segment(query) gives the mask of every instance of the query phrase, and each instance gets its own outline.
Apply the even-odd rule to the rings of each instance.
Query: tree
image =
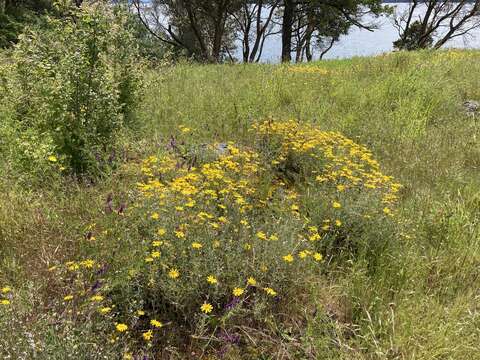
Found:
[[[442,47],[445,43],[454,38],[467,35],[473,30],[480,27],[480,0],[460,0],[456,1],[446,0],[409,0],[409,7],[405,12],[395,15],[394,20],[394,24],[398,31],[400,38],[394,42],[394,48],[407,50],[422,49],[432,47],[436,49]]]
[[[382,5],[382,0],[283,0],[283,7],[282,30],[282,62],[291,62],[291,52],[296,51],[298,60],[302,58],[302,53],[305,53],[307,59],[312,59],[312,40],[315,36],[316,44],[322,49],[322,55],[332,47],[334,42],[338,40],[341,34],[346,34],[351,26],[356,26],[371,31],[376,27],[376,23],[364,23],[364,16],[368,14],[376,16],[389,12],[390,7]]]
[[[242,54],[244,62],[257,62],[260,60],[266,38],[277,33],[273,20],[275,12],[278,10],[282,0],[257,0],[252,2],[246,1],[243,2],[238,12],[231,14],[236,24],[239,37],[242,43]]]
[[[292,46],[292,50],[296,53],[295,62],[301,62],[305,58],[309,61],[313,61],[313,54],[314,50],[320,50],[320,59],[332,48],[335,42],[339,40],[340,36],[347,33],[351,26],[351,22],[344,18],[338,10],[322,4],[315,4],[309,3],[301,6],[297,12],[294,31],[294,40]]]
[[[216,0],[212,1],[196,0],[153,0],[148,8],[143,5],[141,0],[134,0],[134,5],[142,22],[157,39],[177,49],[182,49],[198,60],[208,62],[220,62],[227,56],[232,58],[231,53],[234,37],[234,26],[231,14],[236,13],[242,5],[242,0]]]

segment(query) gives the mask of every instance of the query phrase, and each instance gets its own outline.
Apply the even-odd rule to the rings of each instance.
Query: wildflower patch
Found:
[[[80,285],[76,293],[64,293],[64,306],[85,309],[97,315],[88,318],[107,324],[102,329],[112,340],[123,344],[123,350],[154,349],[180,333],[191,335],[200,326],[211,330],[213,336],[252,319],[262,320],[269,314],[276,314],[281,303],[301,292],[303,279],[318,277],[325,268],[324,259],[330,256],[324,245],[325,239],[338,239],[348,231],[350,204],[355,204],[354,210],[361,222],[371,216],[388,220],[394,215],[394,206],[401,186],[384,174],[368,149],[337,133],[322,131],[315,127],[292,121],[266,121],[252,126],[252,143],[249,147],[228,143],[202,146],[201,156],[180,152],[176,149],[145,159],[140,166],[141,180],[137,185],[135,201],[122,219],[130,225],[123,237],[144,239],[123,252],[130,255],[123,266],[127,271],[106,272],[109,265],[93,259],[70,262],[51,270],[82,275],[70,276],[70,282],[98,284],[86,292]],[[366,196],[370,199],[367,205],[359,201]]]

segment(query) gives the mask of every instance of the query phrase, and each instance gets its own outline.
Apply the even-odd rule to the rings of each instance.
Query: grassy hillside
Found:
[[[202,66],[186,64],[146,71],[143,101],[136,115],[140,128],[122,135],[118,167],[104,178],[94,182],[81,182],[61,176],[59,166],[53,162],[50,172],[32,176],[14,165],[15,152],[4,150],[0,162],[0,286],[6,289],[1,298],[11,303],[0,307],[0,354],[2,358],[77,359],[115,358],[122,354],[146,354],[165,358],[342,359],[477,359],[480,319],[478,284],[480,272],[480,117],[466,114],[462,104],[467,100],[480,100],[480,53],[472,51],[444,51],[440,52],[398,53],[379,57],[315,63],[302,66],[247,65]],[[189,159],[209,159],[205,144],[234,142],[240,149],[258,148],[259,130],[252,130],[253,124],[271,119],[279,123],[293,119],[317,134],[336,131],[371,150],[382,171],[403,185],[393,212],[387,220],[357,222],[355,211],[344,210],[346,231],[319,244],[324,260],[317,271],[295,269],[295,278],[277,284],[286,284],[274,310],[260,320],[249,322],[250,313],[238,313],[234,327],[228,314],[215,321],[201,318],[187,336],[175,319],[166,319],[165,333],[174,334],[167,342],[158,341],[161,350],[114,335],[109,343],[104,337],[112,323],[84,313],[85,305],[71,306],[66,298],[70,294],[88,294],[88,280],[71,277],[60,269],[68,262],[89,259],[109,265],[109,282],[105,293],[121,302],[126,310],[138,299],[142,282],[120,283],[122,279],[135,279],[136,256],[146,251],[143,243],[150,221],[131,215],[139,206],[138,183],[145,180],[145,158],[164,155],[173,145]],[[334,199],[317,188],[300,185],[296,189],[301,210],[298,218],[322,219],[322,203]],[[277,209],[261,218],[255,226],[293,237],[296,230],[295,215],[277,215],[292,204],[272,199]],[[345,203],[370,209],[371,198],[345,197]],[[233,340],[216,329],[226,328],[240,338]],[[263,174],[256,186],[260,188],[268,176]],[[241,252],[231,259],[243,264]],[[261,160],[275,160],[271,154]]]

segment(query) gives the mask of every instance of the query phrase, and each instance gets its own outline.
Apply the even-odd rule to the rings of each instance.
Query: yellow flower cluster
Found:
[[[314,74],[325,75],[329,74],[329,70],[316,66],[299,66],[291,65],[293,66],[288,66],[288,71],[293,73],[297,73]]]
[[[11,304],[10,300],[6,297],[11,293],[12,290],[10,286],[5,286],[1,288],[0,289],[0,305],[6,306]]]
[[[283,164],[293,156],[302,156],[311,160],[315,164],[313,171],[318,172],[315,178],[318,183],[331,184],[340,192],[353,189],[368,190],[375,190],[382,194],[382,202],[388,207],[396,202],[401,185],[393,181],[393,177],[385,175],[381,172],[379,164],[374,158],[369,149],[336,132],[323,131],[314,126],[291,120],[283,122],[267,121],[253,126],[254,130],[259,134],[275,140],[280,144],[276,158],[272,161],[273,165]],[[333,207],[340,208],[341,204],[334,200]],[[387,209],[384,213],[392,214]]]
[[[142,245],[135,254],[140,254],[128,272],[127,281],[132,281],[147,294],[161,294],[183,311],[201,313],[206,319],[221,315],[230,308],[251,300],[268,302],[279,294],[286,295],[292,282],[307,271],[317,271],[323,262],[321,250],[322,240],[343,229],[348,221],[341,214],[349,205],[343,197],[349,193],[376,192],[380,200],[379,213],[383,216],[393,216],[393,206],[401,186],[380,171],[379,165],[369,150],[338,133],[322,131],[315,127],[291,121],[281,122],[267,121],[252,126],[257,141],[256,148],[239,147],[232,143],[214,144],[202,147],[201,158],[173,151],[163,155],[147,157],[141,164],[142,181],[137,184],[138,199],[127,215],[142,223]],[[109,285],[104,284],[101,290],[80,294],[88,305],[110,322],[111,329],[117,336],[133,335],[148,343],[154,340],[155,332],[168,325],[167,318],[170,314],[157,312],[162,306],[150,306],[157,298],[141,299],[134,308],[115,307],[116,299],[109,299]],[[326,185],[336,195],[327,198],[328,217],[312,222],[304,209],[303,196],[299,188],[283,179],[278,170],[290,161],[294,156],[307,166],[305,173],[309,186],[323,190]],[[94,272],[102,267],[94,259],[67,262],[64,267],[67,274]],[[63,300],[66,306],[76,306],[80,295],[66,294]],[[146,312],[138,308],[140,303],[149,305]],[[182,134],[190,132],[181,127]]]

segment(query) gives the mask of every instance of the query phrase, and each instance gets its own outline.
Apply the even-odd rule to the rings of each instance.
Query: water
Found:
[[[371,56],[393,51],[393,42],[399,38],[397,31],[393,25],[392,20],[386,17],[380,17],[374,21],[380,26],[377,30],[371,32],[353,27],[348,35],[342,37],[334,46],[324,57],[326,59],[336,59],[349,58],[357,56]],[[275,63],[280,61],[281,47],[281,35],[276,35],[267,39],[261,61],[263,62]],[[480,48],[480,29],[475,29],[468,38],[455,38],[445,45],[445,47],[465,48]],[[408,9],[408,4],[395,4],[399,12]],[[241,60],[241,44],[239,44],[239,48],[235,56]],[[368,21],[372,19],[365,18]]]

